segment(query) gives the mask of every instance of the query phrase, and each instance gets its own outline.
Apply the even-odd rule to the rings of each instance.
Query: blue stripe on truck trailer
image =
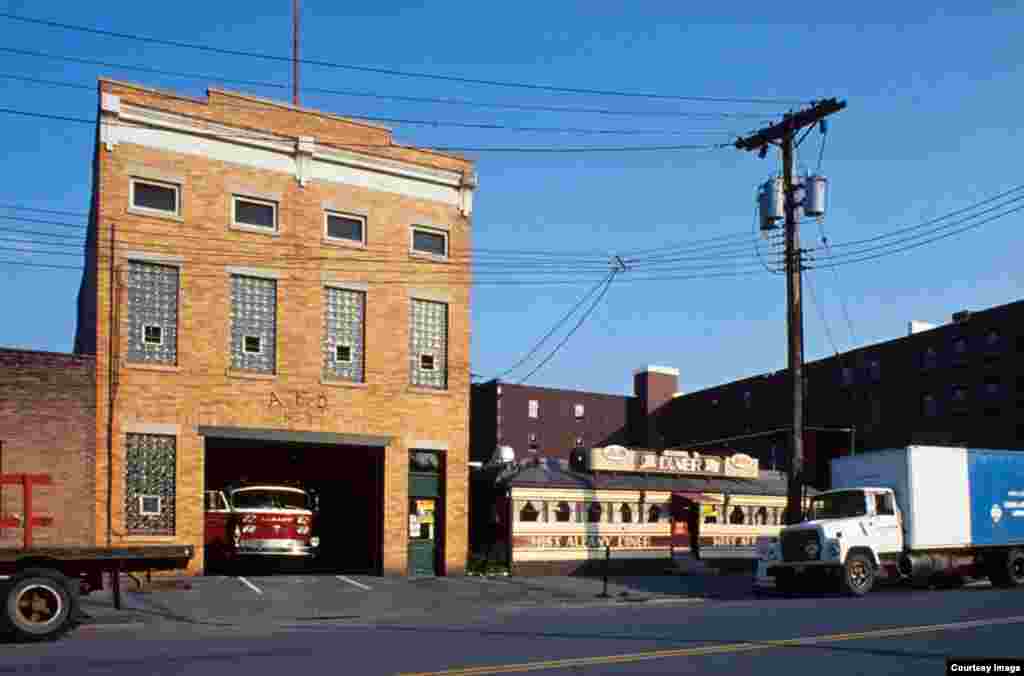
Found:
[[[1024,451],[1006,451],[982,449],[969,449],[968,454],[968,474],[971,516],[971,541],[978,545],[1004,545],[1014,543],[1024,543]]]

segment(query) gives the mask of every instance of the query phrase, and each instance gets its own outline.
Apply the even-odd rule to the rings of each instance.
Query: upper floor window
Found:
[[[130,261],[128,265],[128,303],[129,341],[127,353],[127,361],[156,363],[174,366],[177,362],[177,346],[179,271],[176,267],[140,261]]]
[[[1002,336],[998,329],[991,329],[986,334],[985,339],[986,349],[998,349],[1002,343]]]
[[[539,449],[539,444],[537,436],[535,433],[530,433],[528,437],[528,446],[530,451],[535,452]]]
[[[417,299],[413,299],[411,310],[410,352],[411,356],[411,382],[413,386],[447,389],[448,307],[446,303]]]
[[[535,419],[539,418],[539,401],[535,400],[529,400],[528,405],[528,414],[529,418]]]
[[[364,381],[364,352],[365,346],[364,323],[366,303],[366,293],[362,291],[331,287],[325,287],[325,328],[323,342],[324,357],[322,367],[324,378],[335,378],[357,382]]]
[[[843,367],[842,372],[842,384],[845,386],[849,386],[854,384],[854,369],[851,367]]]
[[[937,367],[938,359],[937,351],[932,347],[927,347],[922,356],[922,361],[921,365],[923,369],[933,369]]]
[[[276,370],[276,343],[277,285],[276,280],[240,275],[231,275],[231,369],[273,374]]]
[[[132,178],[130,184],[130,204],[132,208],[162,215],[179,215],[180,207],[180,188],[177,184],[148,180],[136,179]]]
[[[359,244],[365,244],[365,225],[366,221],[365,217],[332,212],[325,212],[325,236],[327,240],[332,241],[349,242]]]
[[[1002,387],[1001,380],[996,377],[990,377],[985,379],[984,389],[987,396],[992,397],[998,397],[1002,392]]]
[[[574,415],[575,419],[579,420],[583,419],[584,415],[584,404],[574,404]]]
[[[743,393],[744,407],[748,410],[752,408],[752,393],[748,390]],[[805,387],[806,385],[806,379],[805,381]]]
[[[582,448],[584,445],[584,438],[582,437],[576,437],[575,443],[575,447],[578,448]]]
[[[922,395],[921,403],[922,409],[922,415],[926,417],[936,417],[938,413],[937,408],[937,402],[935,396],[929,393]]]
[[[953,350],[956,355],[966,355],[968,346],[967,338],[963,336],[958,336],[953,341]]]
[[[419,226],[412,227],[411,238],[411,248],[413,252],[418,253],[447,258],[448,256],[448,237],[447,233],[443,231],[424,228]]]
[[[872,359],[869,363],[869,371],[872,382],[878,383],[881,379],[881,365],[879,359]]]
[[[248,228],[256,228],[273,232],[277,232],[277,202],[240,196],[235,195],[233,199],[232,215],[233,219],[233,225]]]

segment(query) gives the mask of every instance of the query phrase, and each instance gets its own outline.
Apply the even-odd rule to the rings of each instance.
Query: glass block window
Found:
[[[128,265],[128,304],[129,338],[127,359],[132,362],[143,362],[173,365],[177,363],[177,339],[179,272],[176,267],[131,260]]]
[[[411,384],[415,386],[443,389],[447,388],[448,307],[446,303],[413,299],[411,305],[410,358]]]
[[[323,374],[325,378],[362,382],[364,378],[364,325],[366,298],[365,292],[329,287],[325,287],[325,326],[323,344]]]
[[[231,310],[231,369],[274,374],[276,366],[276,280],[238,275],[232,275],[231,280],[232,305]]]
[[[175,535],[176,461],[176,440],[175,436],[146,434],[127,434],[126,445],[125,523],[127,534],[148,535]]]

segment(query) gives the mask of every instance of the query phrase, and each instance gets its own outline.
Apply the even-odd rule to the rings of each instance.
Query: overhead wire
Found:
[[[296,62],[301,64],[385,75],[500,87],[545,91],[560,93],[703,102],[781,105],[808,103],[804,100],[775,98],[751,98],[692,96],[557,86],[532,83],[482,79],[432,73],[423,73],[310,59],[294,60],[290,57],[272,54],[239,50],[115,31],[19,15],[8,12],[0,12],[0,18],[70,31],[86,33],[145,43],[188,49],[224,55],[244,57],[291,64]]]
[[[301,92],[346,97],[360,97],[416,103],[455,105],[480,108],[578,114],[592,114],[612,116],[655,117],[676,117],[707,120],[720,119],[764,118],[778,116],[774,113],[695,111],[650,111],[542,105],[507,102],[486,102],[456,98],[446,98],[385,94],[363,91],[301,86]],[[181,79],[273,88],[291,91],[291,84],[266,81],[252,80],[161,69],[68,56],[0,46],[0,52],[39,58],[45,58],[74,63],[141,72]],[[91,90],[96,91],[96,86],[85,86]],[[26,78],[18,77],[14,79],[33,80]]]
[[[519,380],[519,384],[524,383],[551,360],[558,352],[579,329],[586,320],[593,312],[606,294],[619,271],[618,269],[612,271],[604,282],[604,286],[600,293],[588,309],[580,318],[572,329],[552,351],[551,353],[523,378]]]

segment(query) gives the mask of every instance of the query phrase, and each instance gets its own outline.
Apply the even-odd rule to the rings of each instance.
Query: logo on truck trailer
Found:
[[[997,523],[1001,520],[1002,514],[1002,510],[998,504],[994,504],[990,510],[990,514],[993,522]]]

